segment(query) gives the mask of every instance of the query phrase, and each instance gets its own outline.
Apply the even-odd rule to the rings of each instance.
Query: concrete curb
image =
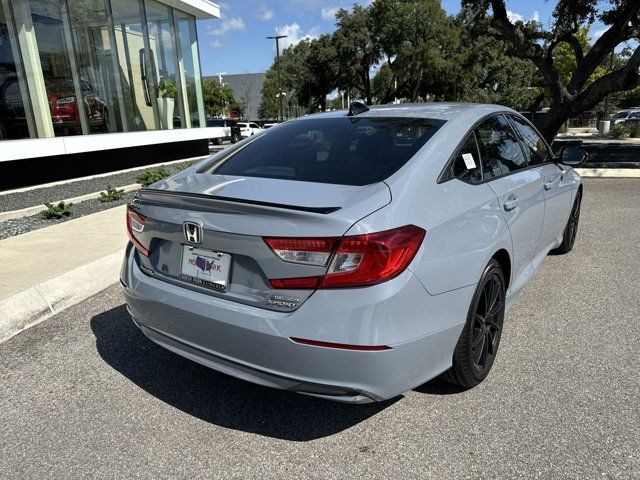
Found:
[[[640,178],[640,169],[628,168],[576,168],[575,171],[584,177],[601,178]]]
[[[44,210],[45,210],[44,204],[6,212],[0,212],[0,223],[8,220],[20,218],[37,214]],[[67,199],[54,201],[49,203],[56,204],[63,200],[66,203],[77,203],[88,200],[100,198],[100,193],[106,191],[104,190],[99,192],[95,192]],[[142,187],[142,185],[138,183],[120,187],[117,187],[118,190],[124,190],[125,193],[136,190]]]
[[[101,291],[118,281],[121,264],[124,254],[124,248],[116,252],[101,258],[83,266],[62,274],[9,296],[4,299],[0,300],[0,343]]]

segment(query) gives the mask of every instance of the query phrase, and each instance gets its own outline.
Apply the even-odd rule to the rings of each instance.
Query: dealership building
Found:
[[[196,19],[219,18],[219,7],[208,0],[0,0],[0,166],[4,177],[36,170],[49,170],[62,162],[80,165],[101,162],[117,163],[135,157],[156,157],[161,161],[208,152],[208,139],[212,133],[206,128]]]

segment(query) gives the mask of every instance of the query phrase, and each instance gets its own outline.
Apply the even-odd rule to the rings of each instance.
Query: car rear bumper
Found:
[[[451,366],[451,356],[464,322],[467,307],[459,308],[456,303],[450,303],[447,309],[436,303],[456,301],[449,295],[429,296],[410,272],[391,281],[400,283],[400,291],[388,297],[388,288],[377,286],[351,291],[349,305],[328,304],[323,291],[318,291],[293,313],[282,313],[240,304],[182,288],[144,274],[133,259],[133,251],[129,248],[121,278],[129,311],[142,332],[153,341],[178,354],[221,372],[258,384],[350,403],[364,403],[391,398],[436,376]],[[360,351],[330,348],[296,343],[290,337],[363,345],[389,345],[390,349],[378,351]],[[413,326],[422,324],[422,328],[409,334],[412,338],[404,340],[383,325],[394,317],[398,325]],[[364,292],[372,304],[362,316],[365,321],[353,321],[358,315],[359,296]],[[345,327],[343,336],[339,328],[329,339],[321,334],[335,324]],[[449,311],[445,323],[438,319],[429,320],[429,311],[434,317]],[[400,318],[401,312],[408,315],[420,313],[420,319]],[[401,303],[413,302],[415,308],[399,310]],[[384,311],[390,318],[379,318]],[[333,296],[341,297],[339,292],[332,291]]]

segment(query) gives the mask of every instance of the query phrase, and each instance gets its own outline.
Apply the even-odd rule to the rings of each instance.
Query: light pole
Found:
[[[285,35],[277,35],[275,36],[267,36],[266,39],[274,39],[276,43],[276,61],[277,75],[278,87],[279,109],[279,121],[282,122],[283,120],[283,99],[281,83],[280,70],[280,60],[279,39],[288,37]]]

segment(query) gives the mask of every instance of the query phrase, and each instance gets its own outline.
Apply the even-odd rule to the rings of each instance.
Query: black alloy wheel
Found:
[[[580,216],[581,202],[582,192],[578,189],[572,209],[563,234],[563,240],[559,247],[555,249],[552,253],[565,254],[569,252],[573,249],[577,235]]]
[[[476,386],[486,378],[495,360],[499,347],[503,326],[505,312],[506,292],[507,287],[501,266],[495,259],[491,259],[485,268],[472,299],[466,322],[454,351],[451,368],[443,374],[443,378],[447,381],[465,388],[470,388]]]
[[[474,366],[478,372],[483,372],[491,366],[496,355],[502,329],[504,306],[504,290],[502,277],[495,272],[485,281],[481,297],[476,306],[471,333],[471,358]]]

